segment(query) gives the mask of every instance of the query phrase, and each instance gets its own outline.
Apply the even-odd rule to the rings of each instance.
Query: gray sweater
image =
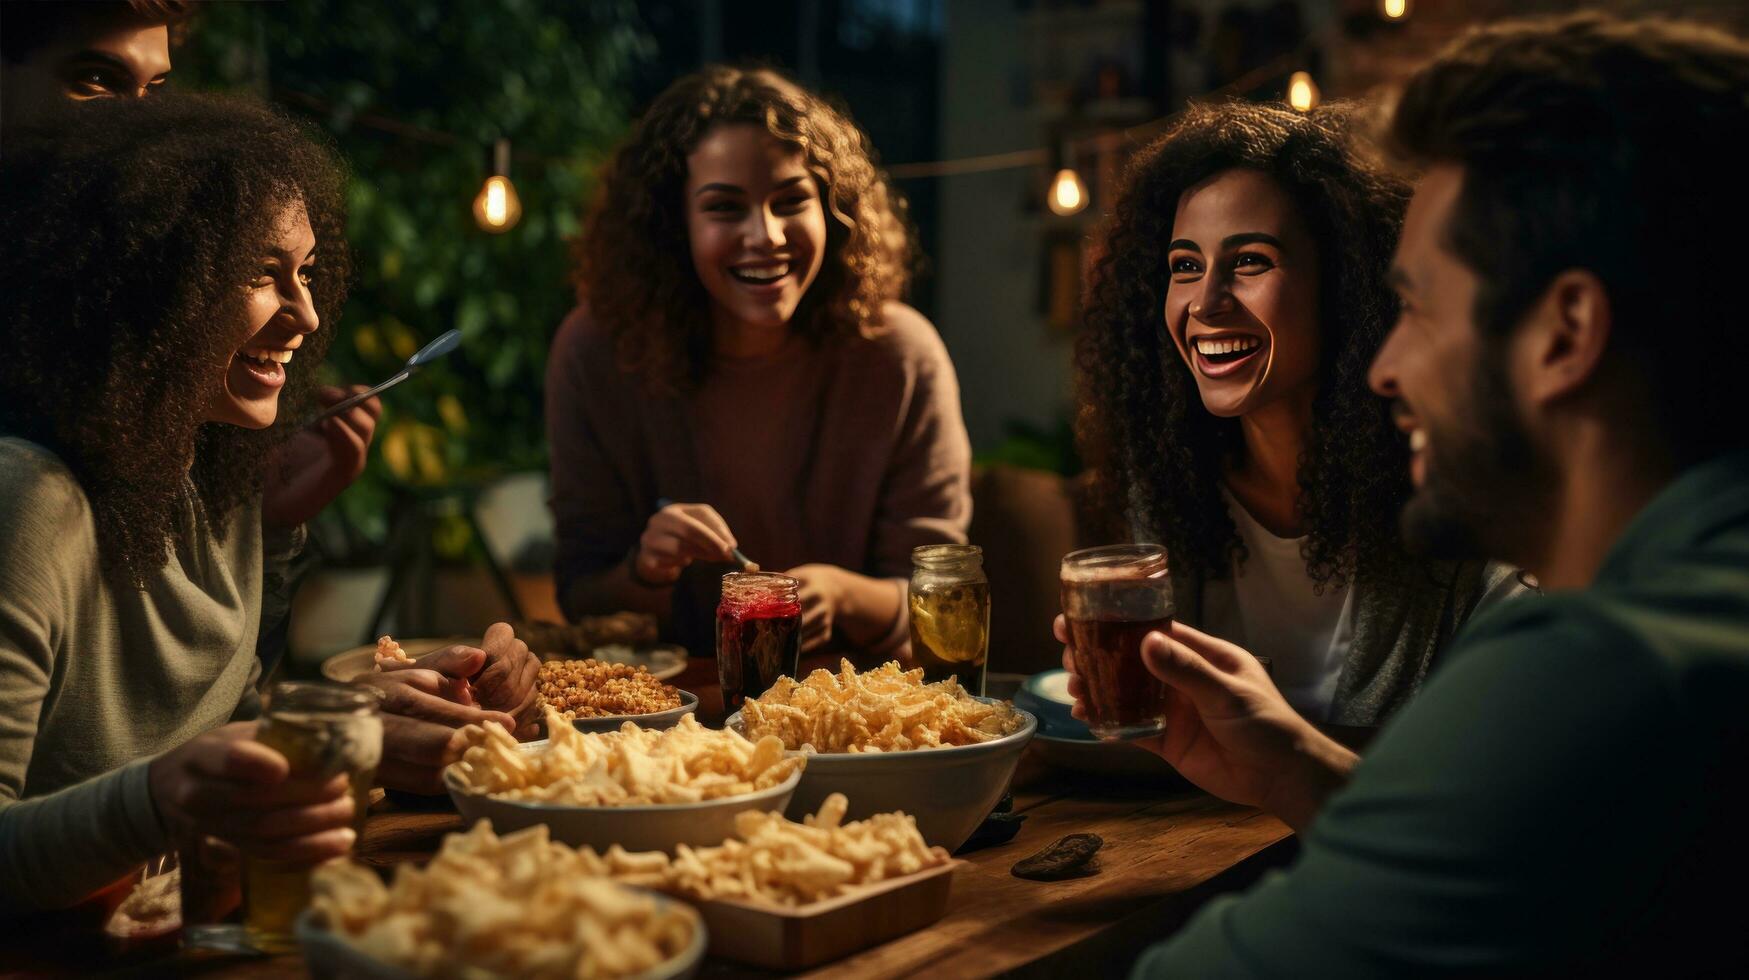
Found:
[[[1499,562],[1432,562],[1414,566],[1398,581],[1355,586],[1353,632],[1348,656],[1339,675],[1328,724],[1346,727],[1377,728],[1409,701],[1426,678],[1438,655],[1449,645],[1460,626],[1485,607],[1529,592],[1514,568]],[[1202,625],[1202,581],[1194,576],[1172,576],[1178,618],[1194,627]]]
[[[258,668],[255,646],[263,599],[264,559],[264,541],[258,500],[237,509],[221,542],[190,497],[181,526],[194,529],[174,541],[168,564],[150,575],[143,590],[119,588],[101,576],[91,504],[71,472],[47,449],[19,438],[0,438],[0,916],[23,909],[65,906],[126,874],[137,864],[172,847],[149,793],[145,767],[151,758],[250,710]],[[268,548],[293,550],[296,533],[284,532]]]

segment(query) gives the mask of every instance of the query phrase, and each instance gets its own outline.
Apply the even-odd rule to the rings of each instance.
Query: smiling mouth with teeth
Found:
[[[1192,342],[1198,354],[1210,362],[1216,364],[1229,363],[1243,359],[1262,347],[1260,339],[1249,337],[1236,337],[1219,339],[1199,338]]]
[[[239,350],[235,356],[240,359],[266,369],[271,364],[285,365],[290,363],[293,358],[294,351],[287,349],[257,349],[253,350]]]
[[[789,263],[782,263],[777,265],[756,267],[731,268],[729,271],[731,276],[739,281],[755,285],[769,285],[789,274],[790,268]]]

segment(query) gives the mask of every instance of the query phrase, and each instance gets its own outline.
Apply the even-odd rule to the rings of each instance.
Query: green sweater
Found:
[[[172,846],[149,795],[145,766],[152,757],[228,721],[254,703],[255,646],[262,603],[264,548],[259,502],[239,507],[222,542],[189,499],[181,526],[194,529],[174,542],[169,560],[139,591],[115,587],[100,575],[92,508],[75,478],[52,452],[20,438],[0,438],[0,914],[70,904]]]
[[[1749,847],[1737,825],[1745,813],[1745,750],[1749,748],[1749,451],[1693,467],[1652,502],[1622,535],[1590,588],[1498,607],[1469,624],[1421,694],[1386,726],[1347,787],[1332,798],[1304,835],[1298,862],[1244,894],[1212,903],[1169,942],[1152,948],[1136,966],[1136,977],[1276,977],[1743,971],[1749,955],[1740,915]]]

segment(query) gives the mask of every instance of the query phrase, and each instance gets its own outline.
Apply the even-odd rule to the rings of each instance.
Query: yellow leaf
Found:
[[[464,409],[460,401],[452,394],[445,393],[437,399],[437,411],[450,431],[459,434],[465,433],[468,428],[468,420]]]

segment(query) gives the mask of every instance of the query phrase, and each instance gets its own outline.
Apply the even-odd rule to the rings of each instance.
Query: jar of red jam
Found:
[[[762,572],[740,572],[724,575],[717,615],[717,660],[725,713],[738,711],[745,699],[763,694],[781,675],[795,676],[799,670],[801,615],[798,580],[785,575]]]

